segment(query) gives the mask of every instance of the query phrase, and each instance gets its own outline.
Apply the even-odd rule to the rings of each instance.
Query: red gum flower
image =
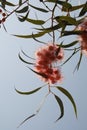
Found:
[[[2,9],[0,9],[0,13],[2,13]]]
[[[4,10],[0,9],[0,16],[1,16],[0,20],[0,24],[4,23],[6,20],[6,13],[2,11]]]
[[[40,73],[41,74],[45,74],[46,76],[46,78],[40,75],[39,77],[45,82],[47,82],[51,84],[54,84],[61,81],[62,79],[62,75],[60,69],[55,67],[54,64],[54,63],[58,63],[57,62],[62,60],[64,57],[63,49],[56,45],[50,44],[48,44],[41,48],[35,53],[36,59],[35,71]]]
[[[81,49],[83,54],[84,53],[87,57],[87,19],[84,19],[86,20],[82,22],[82,23],[78,25],[77,30],[81,31],[85,31],[80,35],[79,36],[79,40],[81,44]]]

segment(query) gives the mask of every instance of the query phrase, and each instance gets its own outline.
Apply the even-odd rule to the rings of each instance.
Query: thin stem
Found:
[[[52,13],[52,19],[51,17],[52,20],[51,27],[53,27],[54,21],[54,12],[57,5],[57,2],[56,2],[53,8]],[[55,41],[55,34],[54,29],[52,33],[53,33],[53,45]]]
[[[25,0],[23,3],[11,12],[10,11],[10,15],[9,13],[6,18],[7,18],[11,15],[24,4],[29,0]]]
[[[50,88],[50,84],[48,82],[48,93],[52,92],[51,91]]]

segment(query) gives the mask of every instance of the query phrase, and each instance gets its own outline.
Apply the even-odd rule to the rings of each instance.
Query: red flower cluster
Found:
[[[0,9],[0,16],[1,14],[0,18],[1,16],[0,20],[0,24],[4,22],[5,22],[6,18],[6,13],[1,10],[3,9]]]
[[[60,70],[58,67],[56,67],[58,61],[61,61],[64,57],[63,49],[56,45],[51,44],[47,44],[49,45],[46,45],[38,50],[35,54],[36,54],[36,60],[35,71],[39,73],[40,73],[40,75],[41,79],[45,82],[47,82],[51,84],[54,84],[61,81],[62,77]]]
[[[82,23],[78,25],[77,30],[81,31],[85,31],[80,35],[79,36],[79,40],[81,44],[81,49],[83,53],[87,56],[87,19],[85,19]]]

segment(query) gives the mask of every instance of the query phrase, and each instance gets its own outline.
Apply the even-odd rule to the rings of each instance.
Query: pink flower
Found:
[[[49,63],[57,61],[61,61],[64,57],[64,54],[63,49],[56,45],[50,44],[46,45],[45,46],[41,48],[37,51],[36,50],[36,54],[35,52],[36,59],[40,60],[39,59],[41,60],[41,58],[47,60],[48,62]]]
[[[79,40],[81,44],[81,49],[82,53],[84,53],[87,57],[87,19],[85,19],[82,23],[78,25],[77,30],[81,31],[85,31],[80,35],[79,36]]]
[[[58,64],[56,63],[60,61],[64,58],[64,54],[63,49],[56,45],[51,44],[47,44],[49,45],[46,45],[41,48],[39,48],[39,50],[35,52],[36,60],[35,71],[40,73],[40,76],[39,77],[45,82],[47,82],[51,84],[54,84],[61,81],[62,77],[62,75],[59,68],[57,66],[57,69],[54,65],[55,63]],[[42,77],[41,75],[42,73]]]

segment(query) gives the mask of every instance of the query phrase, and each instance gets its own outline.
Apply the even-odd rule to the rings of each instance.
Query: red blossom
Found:
[[[35,71],[40,73],[41,75],[42,73],[46,75],[46,77],[43,77],[43,75],[41,76],[42,75],[38,76],[45,82],[47,82],[51,84],[54,84],[61,81],[62,80],[62,76],[61,72],[59,68],[54,66],[54,64],[58,62],[59,61],[60,61],[64,58],[64,54],[63,49],[56,45],[51,44],[47,44],[49,45],[46,45],[41,48],[38,49],[40,50],[37,50],[35,54],[36,58],[36,60]]]
[[[6,13],[2,11],[4,10],[0,9],[0,16],[1,16],[0,20],[0,24],[4,23],[6,20]]]
[[[83,31],[83,33],[79,35],[79,40],[81,44],[81,45],[82,54],[83,52],[86,56],[87,54],[87,19],[85,19],[82,23],[78,25],[77,30],[82,31]]]

